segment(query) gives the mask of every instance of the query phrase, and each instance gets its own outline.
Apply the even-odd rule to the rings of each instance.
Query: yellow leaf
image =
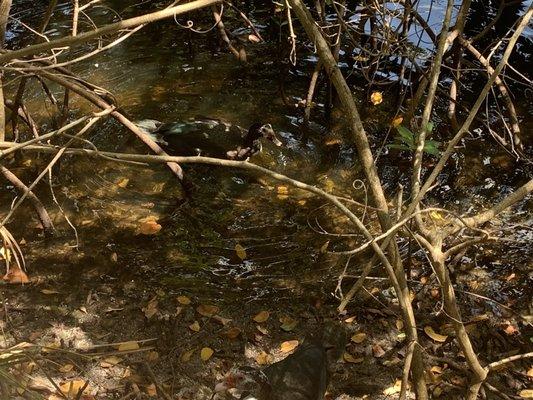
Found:
[[[46,295],[58,294],[60,293],[56,290],[48,289],[42,289],[41,292],[42,293]]]
[[[381,92],[376,92],[378,91],[374,92],[373,92],[370,97],[370,100],[373,105],[377,105],[383,102],[383,96]]]
[[[189,329],[195,332],[199,332],[200,330],[200,326],[198,322],[199,321],[194,321],[190,326],[189,324]]]
[[[442,368],[439,366],[434,366],[430,368],[431,372],[438,374],[442,374]]]
[[[59,371],[63,373],[67,373],[73,370],[74,369],[74,365],[72,364],[64,364],[66,365],[62,365],[59,369]]]
[[[258,354],[255,358],[255,362],[256,361],[258,365],[266,365],[271,363],[272,361],[272,356],[267,353],[263,351],[262,352]]]
[[[146,353],[146,360],[150,362],[154,362],[158,360],[159,358],[159,354],[155,351],[150,351]]]
[[[70,381],[69,381],[59,386],[60,389],[63,394],[71,398],[74,398],[86,384],[86,381],[78,379]]]
[[[289,190],[287,186],[278,186],[277,189],[277,198],[281,200],[284,200],[288,198],[288,196]]]
[[[103,368],[109,368],[114,366],[118,364],[122,361],[122,359],[116,356],[109,356],[100,362],[100,366]]]
[[[446,341],[448,337],[449,336],[442,335],[438,333],[437,334],[431,326],[427,326],[425,327],[424,328],[424,332],[432,339],[437,342],[439,342],[441,343]]]
[[[122,343],[117,347],[118,351],[125,351],[136,350],[140,348],[138,342],[134,341],[130,341]]]
[[[527,372],[527,376],[531,378],[533,378],[533,367],[531,367]]]
[[[398,127],[403,121],[403,117],[401,116],[397,116],[392,120],[391,125],[394,127]]]
[[[118,183],[117,181],[117,186],[121,187],[119,188],[124,188],[128,185],[129,181],[129,179],[128,178],[125,178],[121,179]]]
[[[188,296],[180,295],[182,296],[178,296],[177,299],[178,302],[183,305],[189,305],[191,302],[190,298],[186,297]]]
[[[253,319],[255,322],[260,323],[266,322],[269,319],[270,315],[269,311],[260,311]]]
[[[529,399],[533,399],[533,389],[524,389],[519,392],[519,396],[523,398]]]
[[[357,358],[351,354],[347,352],[344,352],[343,356],[343,360],[346,362],[351,363],[359,363],[363,361],[364,361],[364,357],[357,357]]]
[[[211,348],[207,347],[205,347],[201,349],[200,356],[202,360],[202,361],[206,361],[210,359],[214,352]]]
[[[354,316],[347,318],[344,320],[345,323],[350,324],[354,323],[356,319],[356,317]]]
[[[280,344],[280,349],[284,354],[293,350],[299,345],[299,341],[297,340],[289,340],[291,341],[286,341]]]
[[[322,245],[320,249],[320,253],[326,253],[330,242],[329,240],[327,241]]]
[[[358,333],[354,334],[351,338],[351,341],[355,343],[361,343],[366,339],[367,335],[366,333],[360,332],[362,333]]]
[[[235,247],[235,251],[238,257],[242,260],[246,259],[247,255],[245,248],[241,245],[240,244],[236,244]]]
[[[429,214],[431,218],[435,220],[436,221],[440,222],[445,221],[445,219],[441,213],[437,211],[431,211]]]
[[[200,304],[196,309],[197,312],[201,315],[207,317],[211,317],[218,313],[219,309],[217,306],[212,305],[208,305]]]
[[[194,354],[194,349],[184,352],[181,356],[180,359],[182,362],[187,362],[191,359],[193,352]]]

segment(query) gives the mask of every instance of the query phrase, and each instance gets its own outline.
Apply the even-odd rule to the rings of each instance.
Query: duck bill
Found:
[[[271,140],[275,145],[279,147],[282,146],[282,142],[276,137],[274,136]]]

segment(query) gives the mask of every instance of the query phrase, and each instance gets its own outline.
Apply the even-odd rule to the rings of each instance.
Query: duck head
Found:
[[[250,127],[246,136],[245,137],[246,141],[253,141],[261,138],[265,138],[273,142],[278,147],[282,145],[282,143],[277,137],[271,125],[271,124],[254,123]]]

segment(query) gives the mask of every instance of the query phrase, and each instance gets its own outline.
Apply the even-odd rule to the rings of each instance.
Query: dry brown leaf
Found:
[[[154,351],[148,351],[145,356],[147,361],[150,362],[154,362],[158,360],[159,359],[159,355],[158,352]]]
[[[396,321],[396,327],[398,330],[402,330],[404,326],[404,324],[402,320],[398,319]]]
[[[326,253],[330,242],[329,240],[327,241],[322,245],[320,249],[320,253],[324,254],[325,253]]]
[[[194,321],[193,323],[189,325],[189,329],[195,332],[199,332],[200,330],[200,326],[198,321]]]
[[[514,335],[519,333],[519,331],[516,327],[511,324],[510,324],[505,327],[504,332],[508,335]]]
[[[383,357],[385,355],[385,351],[384,350],[379,344],[376,344],[372,346],[372,350],[374,357],[379,358]]]
[[[397,116],[392,120],[391,125],[394,127],[398,127],[403,121],[403,117],[401,116]]]
[[[194,349],[184,352],[179,359],[183,362],[188,362],[191,358],[194,352]]]
[[[129,183],[129,179],[128,178],[125,178],[121,179],[118,183],[117,181],[117,186],[121,188],[125,188],[128,184]]]
[[[191,302],[190,298],[186,296],[182,295],[180,296],[178,296],[177,299],[178,302],[183,305],[189,305]]]
[[[264,335],[268,335],[268,329],[265,328],[265,327],[258,325],[256,325],[257,330],[262,334]]]
[[[224,326],[228,325],[232,320],[233,319],[228,318],[224,318],[224,317],[217,315],[215,315],[211,317],[214,321],[219,323]]]
[[[242,260],[246,259],[247,255],[245,248],[241,245],[237,243],[235,246],[235,251],[238,258]]]
[[[20,284],[29,283],[30,280],[24,271],[17,267],[11,266],[8,272],[3,276],[3,280],[11,284]]]
[[[366,333],[362,332],[352,335],[351,340],[351,341],[358,344],[363,342],[366,339],[367,335]]]
[[[290,332],[294,330],[298,323],[298,321],[288,316],[284,316],[279,319],[281,323],[280,328],[286,332]]]
[[[116,252],[113,252],[111,255],[111,261],[116,262],[118,261],[118,256]]]
[[[212,349],[208,347],[204,347],[203,349],[202,347],[200,354],[200,358],[203,360],[201,361],[205,361],[209,360],[214,353],[213,349]]]
[[[346,362],[351,363],[360,363],[364,361],[364,357],[356,357],[353,355],[347,352],[344,352],[343,356],[343,360]]]
[[[145,308],[142,309],[146,318],[150,319],[152,317],[158,313],[158,302],[156,298],[151,299],[148,304]]]
[[[155,384],[154,383],[147,385],[145,388],[145,393],[150,397],[156,397],[157,395],[157,389]]]
[[[442,343],[446,341],[448,337],[449,336],[442,335],[434,331],[434,330],[431,326],[427,326],[425,327],[424,328],[424,332],[432,339],[437,342]]]
[[[345,323],[350,324],[354,323],[356,321],[356,317],[354,316],[347,318],[344,320]]]
[[[74,398],[86,384],[86,381],[79,379],[75,379],[77,380],[72,380],[64,383],[59,386],[60,389],[62,393],[70,398]],[[87,386],[84,391],[88,391],[88,386]]]
[[[260,311],[253,319],[255,322],[260,323],[266,322],[269,319],[270,315],[269,311],[268,311],[262,310],[264,311]]]
[[[435,366],[431,367],[430,371],[437,374],[442,374],[443,371],[441,367],[439,366]]]
[[[122,359],[116,356],[111,356],[107,357],[100,362],[100,366],[103,368],[110,368],[118,364],[122,361]]]
[[[70,372],[74,369],[74,365],[72,364],[64,364],[59,368],[59,372],[66,373]]]
[[[219,309],[218,306],[201,304],[196,309],[197,312],[201,315],[207,317],[211,317],[218,313]]]
[[[526,372],[528,373],[526,373],[528,377],[533,378],[533,367],[532,367]]]
[[[293,350],[299,345],[299,341],[297,340],[289,340],[291,341],[286,341],[280,344],[280,349],[284,354]]]
[[[120,351],[125,351],[136,350],[140,348],[139,343],[135,341],[129,341],[119,344],[117,348],[119,352]]]
[[[249,34],[248,36],[248,40],[253,43],[257,43],[261,42],[261,40],[257,35],[253,34]]]
[[[235,339],[241,334],[241,330],[237,327],[232,327],[222,332],[222,335],[227,338],[231,340]]]
[[[531,399],[533,399],[533,389],[524,389],[519,392],[519,396],[522,398]]]

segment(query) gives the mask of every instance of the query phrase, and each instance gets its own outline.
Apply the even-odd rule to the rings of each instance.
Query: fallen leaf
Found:
[[[116,262],[118,261],[118,256],[116,252],[113,252],[111,255],[111,261]]]
[[[60,293],[56,290],[48,289],[42,289],[41,292],[42,293],[46,295],[49,295],[58,294]]]
[[[155,351],[148,351],[145,356],[147,361],[150,362],[154,362],[158,360],[159,358],[159,354]]]
[[[157,389],[155,384],[154,383],[147,385],[145,388],[145,393],[150,397],[156,397],[157,395]]]
[[[268,331],[265,327],[258,325],[256,325],[257,330],[262,334],[264,335],[268,335]]]
[[[194,352],[194,349],[184,352],[179,359],[183,362],[188,362],[191,358]]]
[[[256,361],[258,365],[266,365],[270,364],[273,360],[273,357],[267,353],[263,351],[262,352],[258,354],[255,358],[255,362]]]
[[[219,309],[217,306],[212,305],[208,305],[200,304],[196,309],[197,312],[201,315],[207,317],[211,317],[218,313]]]
[[[370,100],[373,105],[377,105],[383,102],[383,96],[381,92],[376,92],[378,91],[374,92],[373,92],[370,97]]]
[[[345,323],[350,324],[354,323],[356,319],[356,317],[354,316],[347,318],[344,320]]]
[[[286,316],[280,318],[281,325],[280,328],[285,331],[287,332],[291,332],[297,326],[298,322],[298,321],[290,317]]]
[[[238,258],[242,260],[246,259],[247,255],[245,248],[241,245],[240,244],[236,244],[235,247],[235,251]]]
[[[297,340],[289,340],[291,341],[286,341],[280,344],[280,349],[284,354],[293,350],[299,345],[299,341]]]
[[[514,335],[519,333],[519,331],[516,327],[511,324],[509,324],[504,328],[504,332],[508,335]]]
[[[261,40],[257,35],[253,34],[249,34],[248,36],[248,40],[253,43],[257,43],[261,42]]]
[[[403,321],[399,319],[397,319],[396,322],[396,327],[398,330],[402,330],[404,325]]]
[[[326,253],[330,242],[329,240],[327,241],[322,245],[320,249],[320,253],[324,254],[325,253]]]
[[[177,299],[178,302],[183,305],[189,305],[191,302],[190,298],[186,297],[188,296],[180,295],[182,296],[178,296]]]
[[[147,319],[149,319],[158,313],[158,302],[156,298],[151,299],[148,304],[145,308],[142,309]]]
[[[78,379],[66,382],[59,386],[61,392],[65,395],[70,398],[73,398],[80,393],[80,390],[86,385],[86,381],[79,379]],[[86,387],[84,391],[88,389]]]
[[[401,388],[401,380],[397,379],[394,384],[393,386],[386,388],[383,392],[384,395],[393,395],[400,392]]]
[[[241,330],[237,327],[232,327],[222,332],[222,335],[227,338],[232,340],[237,338],[241,333]]]
[[[59,372],[66,373],[67,373],[73,370],[74,369],[74,365],[72,364],[64,364],[59,368]]]
[[[442,393],[442,388],[440,386],[436,386],[433,390],[433,396],[436,397],[440,397],[440,396]]]
[[[379,358],[383,357],[385,355],[385,351],[384,350],[379,344],[376,344],[372,346],[372,350],[374,357]]]
[[[283,186],[283,185],[277,187],[277,198],[281,200],[284,200],[288,198],[289,190],[287,186]]]
[[[255,322],[260,323],[266,322],[269,319],[270,315],[269,311],[260,311],[253,319]]]
[[[107,357],[100,362],[100,366],[103,368],[110,368],[118,364],[122,361],[122,359],[116,356],[111,356]]]
[[[22,283],[20,284],[29,283],[29,279],[24,271],[17,267],[11,267],[7,273],[3,276],[3,280],[7,282],[13,284],[15,284]]]
[[[229,318],[225,318],[223,317],[218,315],[214,315],[213,317],[212,315],[212,319],[217,322],[224,326],[228,325],[228,324],[233,320]]]
[[[366,333],[365,333],[362,332],[354,334],[351,338],[351,341],[358,344],[363,342],[366,339],[367,335]]]
[[[533,378],[533,367],[532,367],[526,372],[528,373],[526,373],[528,377]]]
[[[202,361],[206,361],[210,359],[214,352],[211,348],[207,347],[205,347],[201,349],[200,356],[202,360]]]
[[[444,342],[447,340],[448,336],[442,335],[438,333],[437,334],[431,326],[427,326],[425,327],[424,328],[424,332],[432,339],[437,342],[443,343]]]
[[[344,352],[343,356],[343,360],[346,362],[351,363],[360,363],[364,361],[364,357],[356,357],[351,354],[347,352]]]
[[[119,352],[120,351],[125,351],[136,350],[140,348],[139,343],[135,341],[129,341],[119,344],[117,348]]]
[[[533,399],[533,389],[524,389],[519,392],[519,396],[522,398],[531,399]]]
[[[200,326],[198,321],[194,321],[193,323],[189,325],[189,329],[195,332],[199,332],[200,330]]]

